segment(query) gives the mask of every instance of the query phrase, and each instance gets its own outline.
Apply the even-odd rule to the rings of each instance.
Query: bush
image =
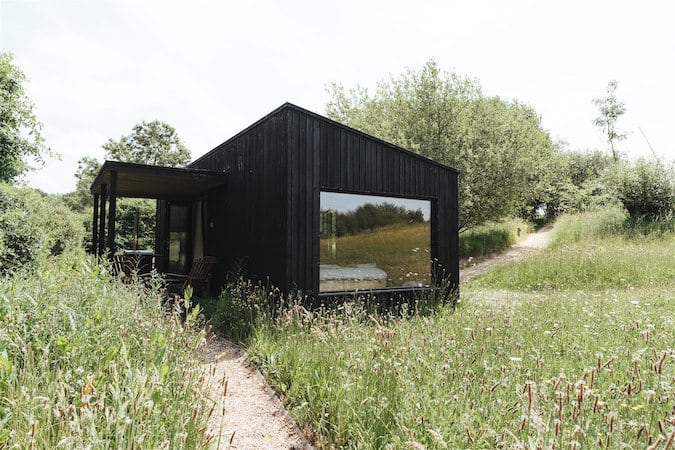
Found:
[[[667,167],[657,162],[650,162],[643,160],[639,160],[622,168],[616,175],[616,186],[617,196],[633,219],[643,218],[654,219],[672,214],[675,209],[675,172],[672,167]]]
[[[512,221],[500,223],[489,223],[466,231],[461,233],[459,238],[460,256],[462,258],[479,256],[502,251],[508,248],[517,242],[518,238],[517,233],[519,227],[524,234],[528,229],[528,225],[521,221],[512,220]]]
[[[58,255],[64,252],[81,249],[84,230],[78,216],[70,211],[60,200],[42,195],[32,189],[15,187],[5,184],[0,184],[0,274],[12,273],[21,268],[31,266],[37,261],[51,255]]]

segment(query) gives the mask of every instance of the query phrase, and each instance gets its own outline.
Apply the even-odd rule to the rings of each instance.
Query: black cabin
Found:
[[[288,293],[297,290],[322,296],[338,295],[357,290],[378,293],[404,293],[449,281],[450,287],[457,287],[459,276],[458,236],[458,171],[294,105],[286,103],[184,168],[173,168],[106,161],[91,188],[94,200],[93,252],[115,254],[114,222],[116,197],[157,198],[157,219],[154,264],[160,272],[187,273],[194,258],[206,255],[215,256],[219,261],[212,272],[212,290],[215,294],[232,272],[275,286]],[[108,219],[106,237],[106,202]]]

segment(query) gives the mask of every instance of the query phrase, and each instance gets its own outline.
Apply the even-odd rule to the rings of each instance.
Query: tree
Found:
[[[125,162],[162,165],[175,167],[187,165],[190,161],[190,152],[182,143],[173,127],[160,121],[138,123],[128,136],[123,136],[117,141],[110,139],[102,146],[106,153],[105,158]],[[145,199],[120,199],[117,204],[116,224],[119,245],[125,248],[150,248],[154,243],[155,219],[155,204],[153,200]],[[92,199],[89,189],[101,166],[97,159],[88,156],[79,160],[76,175],[77,183],[75,191],[64,196],[64,200],[73,210],[90,212]],[[87,218],[86,227],[91,228],[91,221]],[[134,235],[138,224],[138,235]],[[85,238],[90,239],[90,232]]]
[[[616,125],[619,118],[625,113],[626,109],[624,103],[618,100],[615,94],[618,86],[618,81],[612,80],[608,82],[606,90],[606,96],[593,99],[593,102],[598,108],[599,112],[599,116],[593,120],[593,124],[602,130],[606,137],[614,161],[618,161],[618,154],[615,143],[624,139],[627,137],[627,133],[623,133],[619,132]]]
[[[175,167],[188,165],[191,158],[189,150],[184,146],[173,127],[163,122],[157,120],[149,122],[143,122],[134,126],[132,132],[127,136],[123,136],[117,141],[110,139],[102,146],[106,151],[106,158],[125,162],[168,166]]]
[[[46,150],[40,131],[41,126],[33,111],[33,104],[26,95],[23,85],[26,81],[26,77],[20,69],[13,64],[13,56],[9,53],[0,53],[0,181],[10,181],[26,172],[30,168],[24,158],[31,157],[40,161]]]
[[[79,212],[83,212],[92,202],[92,197],[90,191],[90,187],[101,167],[101,163],[93,157],[85,156],[78,161],[78,168],[75,174],[76,180],[76,191],[64,194],[63,199],[66,204],[73,210]]]
[[[547,161],[556,150],[547,132],[542,129],[539,116],[531,107],[520,102],[485,96],[476,80],[440,70],[437,63],[431,59],[420,71],[407,70],[404,74],[379,83],[374,96],[359,86],[348,91],[342,85],[332,84],[328,89],[331,99],[327,105],[327,114],[334,119],[435,160],[460,169],[460,231],[490,220],[497,220],[515,213],[539,186]]]

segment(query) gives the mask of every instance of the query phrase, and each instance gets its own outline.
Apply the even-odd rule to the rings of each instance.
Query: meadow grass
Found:
[[[622,212],[614,210],[583,216],[571,216],[561,220],[552,249],[521,263],[502,269],[502,276],[490,282],[470,284],[462,288],[462,300],[456,308],[442,305],[423,315],[403,307],[398,314],[377,314],[363,303],[349,302],[330,310],[309,311],[297,303],[271,313],[271,294],[255,287],[238,285],[224,292],[225,301],[215,310],[220,325],[241,332],[251,360],[259,366],[300,425],[310,433],[319,448],[516,448],[520,449],[641,448],[673,448],[675,441],[675,307],[672,277],[672,232],[667,224],[628,223]],[[509,282],[527,267],[545,266],[519,282]],[[564,290],[548,289],[556,285]]]
[[[520,240],[524,239],[531,227],[522,220],[513,219],[496,223],[488,223],[468,230],[460,234],[459,241],[460,251],[459,249],[460,258],[476,257],[493,253],[505,250]],[[520,227],[521,232],[519,237],[517,231]]]
[[[337,264],[343,266],[350,266],[358,264],[373,263],[387,274],[387,286],[402,286],[412,273],[420,274],[419,279],[424,280],[429,284],[431,279],[431,229],[429,223],[417,223],[413,224],[399,224],[378,228],[371,232],[366,231],[353,235],[339,237],[335,239],[335,258],[331,252],[331,239],[321,239],[320,260],[322,264]]]
[[[474,287],[487,288],[523,290],[556,289],[599,289],[615,287],[675,287],[675,221],[671,218],[653,222],[630,221],[621,209],[611,208],[606,210],[582,214],[564,216],[557,222],[551,248],[533,255],[520,262],[501,267],[470,282]]]
[[[0,448],[207,448],[206,423],[209,405],[204,396],[196,350],[203,344],[203,335],[193,330],[177,316],[161,312],[159,290],[117,283],[95,259],[65,258],[52,259],[50,266],[41,267],[33,273],[2,279],[0,289]]]
[[[421,273],[430,281],[431,258],[430,249],[431,232],[429,223],[415,223],[417,224],[393,225],[377,229],[373,232],[366,231],[355,235],[343,236],[335,239],[336,252],[334,258],[331,252],[331,239],[321,239],[321,264],[336,264],[346,266],[362,263],[374,263],[388,274],[390,279],[389,285],[399,286],[403,284],[408,273]],[[462,232],[459,237],[460,257],[476,257],[505,250],[527,235],[529,227],[524,221],[514,219],[498,223],[490,223]],[[517,228],[521,228],[521,236],[517,232]],[[392,277],[395,281],[391,282]]]
[[[464,291],[462,304],[456,310],[442,309],[434,315],[405,318],[368,315],[358,305],[348,304],[333,313],[315,314],[300,308],[291,309],[274,321],[259,324],[247,351],[281,395],[291,413],[301,426],[313,431],[319,448],[474,448],[641,448],[674,438],[675,424],[672,407],[675,396],[675,307],[672,289],[652,289],[636,291],[517,293],[502,291]]]

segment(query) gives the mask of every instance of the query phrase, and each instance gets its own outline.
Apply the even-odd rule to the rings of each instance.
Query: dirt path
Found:
[[[551,240],[553,226],[547,225],[536,233],[532,235],[505,251],[501,253],[479,262],[472,266],[460,270],[460,283],[465,282],[469,280],[485,273],[500,265],[516,261],[533,252],[547,247]]]
[[[311,448],[283,407],[276,395],[267,384],[260,372],[246,363],[246,355],[242,350],[227,340],[213,336],[207,342],[206,361],[204,365],[205,381],[208,385],[211,399],[217,403],[209,421],[209,433],[214,436],[212,449],[235,449],[239,450],[272,449],[276,450],[307,449]]]

